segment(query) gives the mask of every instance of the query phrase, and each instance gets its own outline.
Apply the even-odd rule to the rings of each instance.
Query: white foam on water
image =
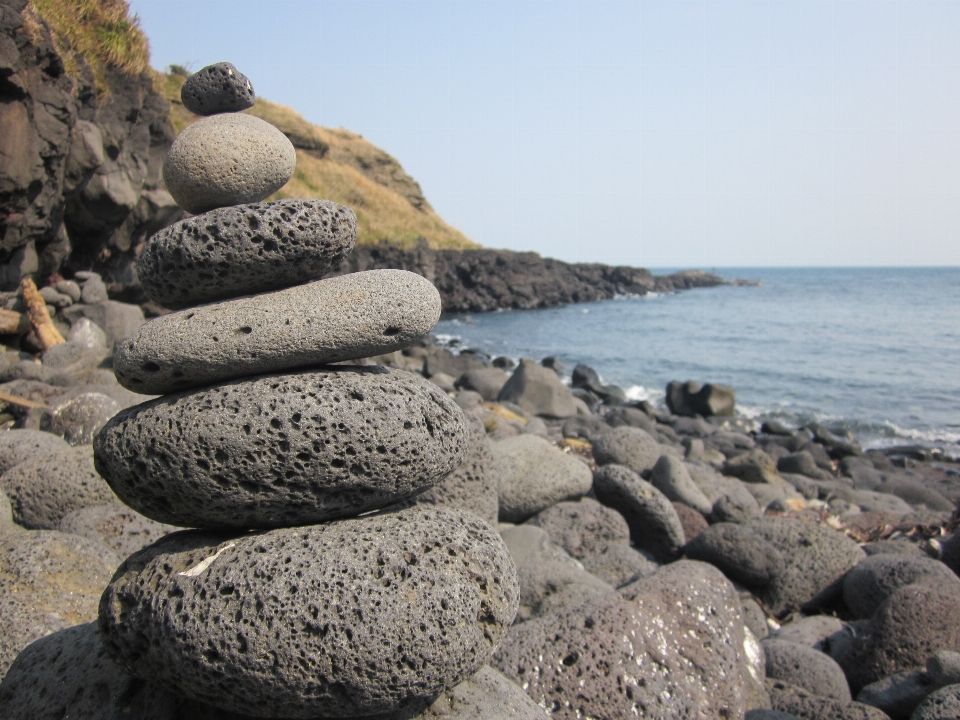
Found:
[[[628,400],[635,401],[646,401],[654,403],[663,398],[665,394],[663,391],[647,388],[641,385],[632,385],[625,390],[625,394]]]

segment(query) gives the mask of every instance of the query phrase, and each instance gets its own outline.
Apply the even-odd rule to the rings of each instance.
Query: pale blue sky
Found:
[[[131,0],[151,43],[154,67],[183,63],[194,70],[216,61],[229,60],[250,77],[259,96],[293,107],[312,122],[356,131],[398,158],[442,217],[485,246],[532,251],[561,259],[647,266],[960,265],[960,2],[811,0],[704,1],[512,0]]]

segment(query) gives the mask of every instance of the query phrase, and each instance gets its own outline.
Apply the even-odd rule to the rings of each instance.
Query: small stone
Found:
[[[960,684],[960,652],[945,650],[940,650],[926,660],[927,672],[933,683],[938,686]]]
[[[877,554],[860,561],[846,576],[843,583],[843,598],[854,617],[866,619],[872,617],[884,600],[900,587],[921,581],[926,581],[944,585],[953,585],[960,591],[960,579],[947,567],[941,562],[925,557],[914,557],[891,554]]]
[[[416,273],[400,270],[372,270],[331,278],[277,292],[197,307],[157,317],[142,326],[135,335],[119,344],[114,359],[114,370],[121,385],[139,393],[162,394],[256,374],[275,372],[378,355],[406,347],[430,332],[439,320],[441,308],[440,296],[433,284]]]
[[[521,522],[556,503],[584,495],[590,490],[592,478],[589,468],[574,457],[564,453],[546,440],[535,435],[525,434],[493,443],[492,449],[500,468],[499,499],[499,519],[506,522]],[[543,367],[544,372],[553,372]]]
[[[783,625],[775,635],[777,639],[819,649],[823,646],[825,640],[835,634],[844,631],[844,623],[832,616],[820,615],[815,615],[798,619]]]
[[[723,469],[724,474],[735,477],[747,483],[765,483],[782,484],[783,480],[777,471],[776,461],[762,450],[756,448],[732,458],[725,463]]]
[[[40,426],[53,434],[62,437],[71,445],[90,445],[95,435],[121,408],[120,404],[109,396],[96,392],[86,392],[71,397],[51,407]]]
[[[233,64],[226,62],[220,62],[205,67],[189,76],[181,88],[181,101],[186,109],[198,115],[207,116],[222,113],[234,113],[253,107],[256,97],[252,84],[248,78],[237,70]]]
[[[277,201],[219,208],[181,220],[158,231],[148,239],[136,265],[137,276],[145,293],[162,306],[174,309],[246,295],[276,290],[316,280],[333,267],[355,246],[356,216],[350,208],[327,200],[315,199],[286,199]]]
[[[551,540],[575,558],[582,560],[587,557],[597,554],[613,542],[629,546],[629,528],[623,516],[615,510],[608,508],[591,498],[582,498],[576,502],[569,501],[558,503],[542,511],[528,520],[527,524],[540,527],[548,534]]]
[[[652,470],[651,484],[658,488],[668,499],[683,503],[704,514],[710,514],[713,504],[703,493],[692,479],[683,461],[674,456],[664,454],[658,459]]]
[[[108,349],[112,349],[116,342],[133,334],[145,321],[142,309],[136,305],[109,300],[95,305],[75,305],[68,308],[62,313],[66,319],[73,323],[84,317],[90,320],[103,330],[106,337]]]
[[[520,364],[500,390],[497,397],[498,402],[513,402],[530,414],[553,418],[568,418],[577,414],[577,409],[569,389],[557,376],[555,372],[530,359],[521,359]]]
[[[883,710],[894,720],[908,720],[916,708],[936,687],[924,671],[915,670],[892,675],[864,687],[857,696],[857,701]]]
[[[14,429],[0,432],[0,476],[22,462],[46,455],[69,449],[69,445],[61,438],[46,432],[28,429]]]
[[[614,587],[619,588],[642,578],[648,577],[656,572],[660,567],[641,553],[628,545],[619,543],[610,543],[599,552],[585,558],[581,561],[586,571]]]
[[[97,468],[127,505],[159,522],[190,527],[279,527],[314,523],[381,507],[433,485],[463,462],[469,432],[462,412],[450,398],[421,376],[379,367],[334,366],[326,369],[256,377],[165,397],[120,412],[101,431],[94,442]]]
[[[272,125],[251,115],[230,113],[203,118],[186,127],[173,142],[163,166],[163,176],[167,189],[181,207],[194,215],[219,207],[260,202],[281,188],[292,177],[296,164],[296,152],[290,140]]]
[[[82,292],[80,285],[76,282],[72,280],[62,280],[54,286],[57,292],[69,296],[73,302],[78,302],[81,300]]]
[[[890,720],[886,713],[874,707],[856,702],[841,701],[816,695],[802,688],[780,680],[767,679],[767,688],[774,709],[788,713],[804,720]]]
[[[85,304],[95,304],[108,300],[108,295],[106,286],[100,277],[92,277],[84,281],[81,287],[81,301]]]
[[[846,702],[851,700],[850,691],[842,669],[831,657],[810,647],[774,639],[762,642],[765,655],[767,677],[781,680],[803,688],[821,697],[827,697]]]
[[[396,711],[424,702],[480,670],[514,618],[518,601],[516,574],[506,548],[496,532],[476,517],[455,511],[419,506],[400,511],[328,523],[231,537],[197,531],[177,533],[130,557],[117,572],[100,602],[100,625],[108,652],[127,671],[202,702],[211,699],[211,688],[217,688],[216,704],[223,709],[255,716],[302,718],[366,715]],[[169,605],[158,598],[174,598]]]
[[[437,698],[428,709],[410,720],[439,720],[445,718],[449,720],[544,720],[544,711],[527,696],[520,687],[489,666],[485,666],[475,675],[466,679]],[[378,717],[369,720],[380,720]]]
[[[663,449],[650,434],[638,428],[627,426],[621,426],[604,433],[597,438],[593,445],[593,453],[598,465],[615,464],[625,466],[638,475],[653,468],[663,453]]]
[[[683,528],[684,537],[688,539],[688,542],[693,539],[709,526],[703,515],[689,506],[683,503],[673,501],[672,504],[674,506]]]
[[[71,327],[67,337],[68,342],[76,344],[92,350],[106,350],[107,346],[107,339],[103,330],[86,317],[78,319]]]
[[[495,401],[509,377],[502,369],[494,367],[486,367],[468,370],[456,379],[455,388],[463,390],[471,390],[480,394],[484,401]]]
[[[151,544],[168,534],[180,529],[174,526],[157,523],[118,503],[85,507],[68,513],[59,523],[58,530],[101,542],[120,558],[125,558]]]
[[[715,566],[732,580],[751,586],[767,586],[784,571],[784,560],[782,554],[771,544],[742,525],[731,523],[717,523],[703,531],[684,546],[684,554],[691,559],[707,562]]]
[[[960,683],[944,687],[928,695],[917,707],[911,716],[911,720],[956,720],[960,715]]]

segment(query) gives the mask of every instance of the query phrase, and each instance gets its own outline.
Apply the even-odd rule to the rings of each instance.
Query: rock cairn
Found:
[[[445,393],[419,375],[373,366],[328,364],[397,351],[430,332],[440,316],[440,295],[427,280],[405,271],[371,271],[312,282],[353,248],[357,219],[349,208],[324,200],[262,201],[291,178],[297,157],[291,143],[274,126],[238,111],[254,104],[253,86],[232,65],[222,63],[197,72],[183,87],[184,104],[205,116],[186,129],[171,147],[163,172],[169,190],[185,209],[196,214],[153,235],[136,266],[143,288],[157,303],[183,309],[150,321],[115,350],[115,373],[125,388],[163,396],[119,413],[95,439],[95,467],[125,503],[153,520],[198,530],[174,533],[124,561],[100,600],[99,623],[106,651],[128,672],[179,695],[247,716],[298,718],[361,716],[415,710],[481,670],[518,611],[517,573],[496,531],[469,513],[423,505],[370,513],[433,486],[464,461],[469,428],[460,408]]]

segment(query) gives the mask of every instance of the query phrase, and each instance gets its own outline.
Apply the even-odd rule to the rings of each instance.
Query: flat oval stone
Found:
[[[164,307],[177,308],[289,287],[318,279],[355,247],[356,217],[351,209],[330,201],[315,199],[288,199],[272,202],[221,208],[182,220],[158,231],[147,242],[135,268],[141,287],[148,296]]]
[[[279,189],[291,178],[296,165],[296,151],[284,134],[272,125],[251,115],[229,113],[200,119],[189,126],[174,140],[163,165],[163,176],[167,189],[181,207],[194,215],[219,207],[260,202]]]
[[[428,488],[462,464],[468,443],[468,427],[461,410],[448,395],[420,375],[374,366],[358,367],[340,366],[285,375],[267,375],[160,398],[120,412],[101,430],[94,442],[96,468],[125,503],[155,521],[186,527],[263,528],[309,524],[375,509]]]
[[[252,84],[246,76],[239,72],[233,64],[226,62],[221,62],[203,68],[190,76],[181,88],[181,100],[185,108],[196,114],[206,116],[222,113],[238,112],[251,107],[255,104],[256,97]]]
[[[299,718],[361,716],[395,711],[426,702],[482,668],[514,618],[518,603],[517,575],[506,546],[494,530],[470,513],[419,505],[405,510],[314,526],[282,529],[233,537],[198,531],[175,533],[127,559],[105,591],[100,604],[100,625],[107,651],[130,673],[198,700],[250,716]]]
[[[404,270],[373,270],[331,278],[272,293],[202,306],[158,317],[141,326],[137,332],[117,345],[113,368],[121,385],[142,394],[162,394],[251,375],[319,365],[389,353],[411,345],[433,329],[440,317],[441,303],[438,291],[426,278]]]

